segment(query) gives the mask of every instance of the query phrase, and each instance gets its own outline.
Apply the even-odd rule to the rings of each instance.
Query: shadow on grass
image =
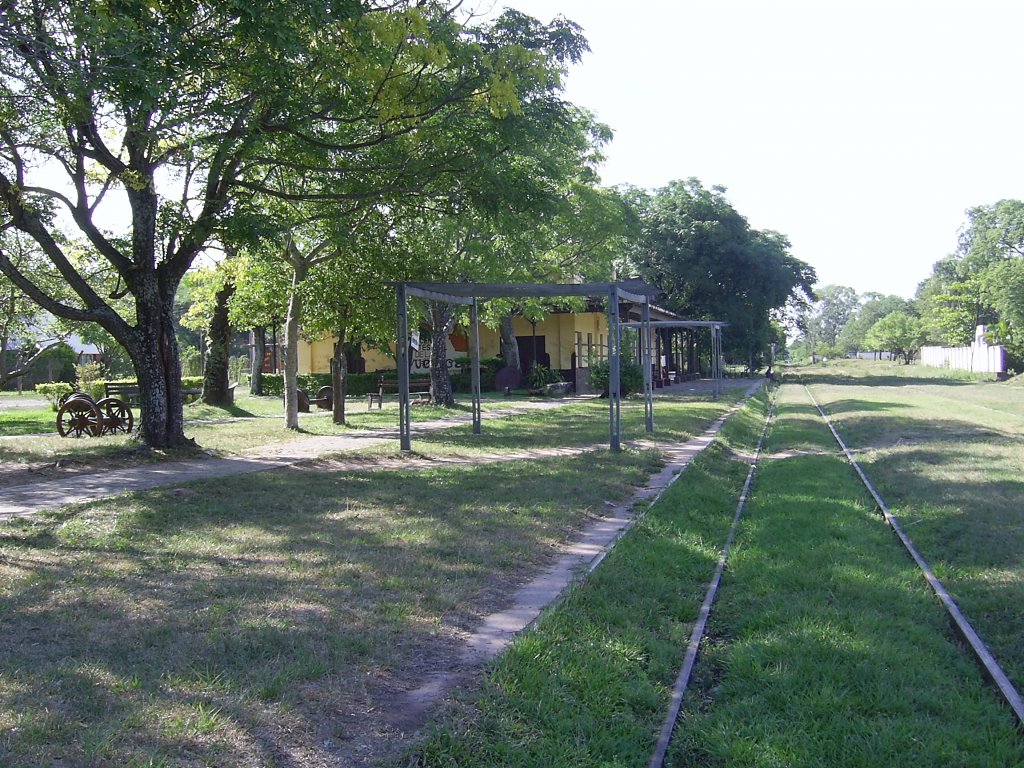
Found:
[[[608,444],[610,423],[608,402],[596,400],[581,404],[565,406],[551,411],[531,413],[483,422],[481,435],[472,435],[469,424],[448,430],[415,436],[414,442],[494,451]],[[644,405],[639,399],[623,402],[621,409],[622,430],[621,437],[624,442],[650,438],[667,442],[681,442],[700,433],[729,407],[731,400],[716,402],[708,400],[671,400],[666,398],[656,401],[654,412],[655,433],[645,432]]]
[[[368,713],[423,669],[443,669],[458,633],[505,600],[511,589],[550,556],[550,546],[607,498],[619,498],[644,479],[656,460],[648,454],[598,454],[586,458],[386,473],[334,473],[285,470],[155,492],[86,507],[45,522],[23,522],[6,529],[0,543],[0,722],[8,724],[0,740],[0,761],[5,765],[72,764],[262,764],[295,765],[296,750],[319,762],[341,762],[378,730]]]
[[[785,383],[809,385],[821,384],[836,386],[864,386],[897,387],[931,385],[958,387],[977,385],[980,381],[914,373],[906,375],[882,375],[874,374],[859,376],[836,373],[822,372],[785,373],[784,378]]]

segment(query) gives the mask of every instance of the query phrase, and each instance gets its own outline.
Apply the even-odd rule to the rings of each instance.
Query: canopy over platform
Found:
[[[609,404],[609,440],[611,451],[621,451],[621,328],[625,326],[640,328],[645,397],[645,426],[647,432],[653,432],[652,327],[666,323],[692,323],[713,325],[713,368],[716,378],[715,396],[718,396],[719,342],[721,323],[713,324],[708,321],[650,321],[651,298],[659,292],[656,288],[640,280],[558,284],[442,282],[415,282],[389,283],[397,289],[397,335],[396,354],[399,388],[399,419],[401,450],[411,450],[409,379],[409,339],[408,298],[415,297],[428,301],[468,305],[470,309],[470,342],[473,434],[481,434],[479,321],[478,312],[480,299],[503,298],[555,298],[569,296],[606,299],[608,320]],[[621,323],[619,306],[622,301],[640,305],[642,318],[639,323]]]

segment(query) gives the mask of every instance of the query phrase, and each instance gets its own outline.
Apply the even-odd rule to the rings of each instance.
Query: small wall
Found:
[[[975,344],[970,346],[956,347],[940,347],[936,346],[922,347],[920,353],[920,360],[923,365],[969,371],[979,373],[1004,373],[1006,369],[1005,350],[1001,345]]]

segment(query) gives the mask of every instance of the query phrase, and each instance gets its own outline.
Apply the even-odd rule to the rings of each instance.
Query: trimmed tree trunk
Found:
[[[430,373],[433,390],[432,403],[446,407],[453,407],[455,403],[447,360],[447,338],[454,326],[454,314],[451,305],[434,301],[430,306],[431,331],[430,350]]]
[[[285,325],[284,384],[286,428],[299,430],[297,386],[299,329],[302,307],[302,301],[299,290],[299,285],[307,277],[308,269],[300,260],[295,266]]]
[[[179,352],[171,309],[173,305],[172,301],[161,302],[156,296],[158,290],[154,279],[141,286],[136,304],[137,325],[129,339],[121,340],[130,355],[139,385],[142,414],[139,433],[144,443],[153,448],[168,448],[179,447],[191,442],[186,439],[183,428],[183,401]],[[153,296],[146,295],[151,291]]]
[[[252,329],[254,342],[253,356],[250,379],[250,394],[263,396],[263,367],[266,351],[266,328],[262,326],[258,326]]]
[[[347,379],[348,375],[346,334],[342,327],[337,334],[337,340],[333,346],[333,357],[331,361],[332,391],[332,419],[335,424],[345,425],[345,402],[347,391]]]
[[[235,283],[227,280],[216,296],[216,304],[209,328],[202,401],[209,405],[225,407],[233,404],[233,399],[229,390],[229,368],[231,337],[232,333],[228,315],[228,301],[235,291]]]
[[[506,367],[522,371],[517,339],[514,332],[513,321],[513,315],[509,314],[503,316],[500,321],[500,325],[501,353]]]

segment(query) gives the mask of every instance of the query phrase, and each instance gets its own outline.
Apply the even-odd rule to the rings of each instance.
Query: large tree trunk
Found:
[[[216,295],[216,304],[209,328],[205,372],[202,397],[203,402],[210,405],[225,407],[233,404],[233,399],[229,389],[229,369],[231,338],[232,333],[228,316],[228,301],[235,291],[234,281],[228,280]]]
[[[347,346],[345,339],[347,330],[341,327],[337,332],[337,339],[333,347],[333,357],[331,361],[332,387],[332,419],[335,424],[345,425],[345,403],[347,391],[347,381],[348,371],[346,350]]]
[[[502,316],[500,323],[500,337],[501,353],[506,367],[514,368],[521,371],[521,362],[519,354],[518,343],[514,331],[512,314]]]
[[[261,396],[263,395],[263,368],[266,351],[266,328],[262,326],[257,326],[252,329],[254,342],[253,355],[250,378],[250,394]]]
[[[299,325],[301,317],[302,301],[299,290],[299,284],[307,277],[308,269],[300,260],[295,266],[285,325],[284,384],[286,428],[299,430],[297,386],[298,363]]]
[[[179,353],[171,310],[173,303],[146,296],[146,291],[140,291],[136,304],[137,325],[130,339],[117,339],[126,347],[132,360],[139,386],[142,413],[139,433],[143,442],[151,448],[168,448],[179,447],[187,443],[183,428],[183,401]]]
[[[432,403],[446,407],[453,407],[455,403],[447,360],[447,338],[454,326],[454,313],[450,305],[440,302],[432,302],[430,308],[431,331],[430,362],[430,370],[432,389]]]

